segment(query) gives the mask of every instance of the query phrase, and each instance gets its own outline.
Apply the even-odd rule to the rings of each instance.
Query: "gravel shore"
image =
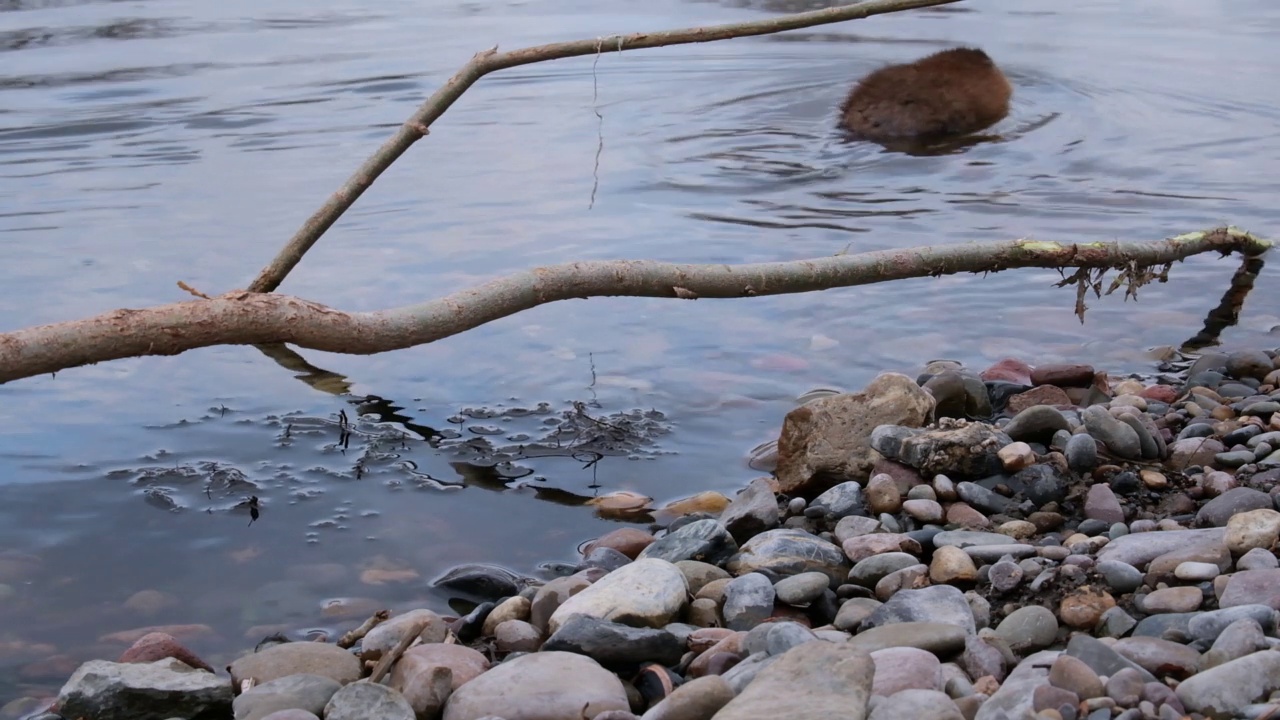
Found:
[[[748,720],[763,719],[1070,720],[1280,717],[1280,561],[1280,370],[1273,350],[1204,354],[1186,366],[1167,365],[1149,376],[1115,378],[1084,364],[1029,365],[1011,358],[979,371],[948,361],[931,362],[917,375],[882,373],[859,392],[812,395],[784,417],[776,445],[754,458],[772,469],[723,503],[690,503],[651,528],[623,527],[583,546],[581,561],[554,578],[527,577],[496,565],[462,565],[435,583],[477,604],[466,617],[451,617],[424,608],[374,619],[341,643],[270,639],[217,673],[168,634],[151,632],[116,660],[85,662],[67,681],[53,707],[31,708],[28,717],[280,720],[587,720]]]

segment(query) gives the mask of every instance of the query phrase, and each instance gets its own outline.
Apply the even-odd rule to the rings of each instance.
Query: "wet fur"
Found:
[[[911,63],[884,67],[870,73],[853,88],[841,107],[841,126],[859,138],[881,142],[903,140],[927,140],[974,133],[995,124],[1007,115],[1013,88],[1004,75],[984,51],[971,48],[955,48],[936,53]]]

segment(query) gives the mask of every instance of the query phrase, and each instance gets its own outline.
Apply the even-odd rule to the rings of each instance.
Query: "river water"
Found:
[[[370,357],[226,347],[97,365],[0,385],[0,701],[52,692],[81,659],[117,656],[128,640],[111,633],[184,623],[183,640],[217,667],[273,629],[341,631],[378,607],[449,607],[428,581],[455,563],[492,560],[529,573],[543,560],[572,560],[577,544],[617,525],[582,501],[622,489],[665,501],[708,489],[731,493],[757,475],[743,460],[750,447],[770,438],[797,395],[815,386],[857,389],[882,369],[914,372],[927,360],[948,356],[978,367],[1002,357],[1093,362],[1114,372],[1149,371],[1158,348],[1187,341],[1225,290],[1236,260],[1202,257],[1178,265],[1167,284],[1144,287],[1137,301],[1094,299],[1082,326],[1055,272],[1029,270],[735,301],[596,299],[544,306],[428,346]],[[510,69],[482,80],[310,252],[281,290],[351,311],[417,303],[511,271],[577,259],[638,258],[707,263],[798,259],[842,252],[1024,237],[1070,241],[1145,240],[1231,223],[1266,236],[1280,227],[1280,104],[1272,76],[1280,61],[1280,6],[1270,0],[998,3],[986,0],[767,37],[583,58]],[[293,231],[421,101],[477,50],[747,19],[816,6],[777,0],[693,1],[331,2],[0,0],[0,331],[185,299],[178,280],[212,294],[244,286]],[[885,62],[909,60],[955,43],[983,46],[1011,76],[1016,100],[999,139],[940,156],[913,156],[840,141],[833,111],[854,78]],[[1268,266],[1223,345],[1276,346],[1280,284]],[[591,425],[581,413],[644,438],[600,456],[574,451]],[[263,514],[252,524],[242,501],[259,496]]]

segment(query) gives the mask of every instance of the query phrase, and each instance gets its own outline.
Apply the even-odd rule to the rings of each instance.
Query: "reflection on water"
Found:
[[[215,666],[272,631],[337,630],[379,607],[449,606],[428,581],[457,562],[501,562],[528,573],[610,527],[583,499],[626,489],[664,501],[706,490],[733,491],[754,477],[744,455],[770,436],[797,396],[813,387],[858,388],[882,368],[909,371],[940,355],[979,365],[1007,356],[1093,361],[1117,372],[1152,369],[1151,348],[1207,343],[1276,345],[1278,286],[1267,268],[1238,270],[1236,261],[1194,257],[1131,303],[1116,296],[1093,302],[1082,326],[1056,272],[1032,270],[728,302],[606,298],[544,306],[436,344],[368,358],[234,346],[98,365],[0,386],[0,700],[54,689],[80,659],[117,656],[132,629],[182,623],[188,642]],[[1147,240],[1229,222],[1268,236],[1280,220],[1280,111],[1270,91],[1280,7],[1271,2],[1032,3],[1006,7],[977,2],[768,37],[559,61],[514,69],[482,80],[327,234],[281,289],[353,311],[410,304],[531,266],[581,259],[644,258],[690,262],[751,262],[984,239]],[[747,18],[836,4],[782,0],[435,3],[346,1],[320,10],[303,3],[0,1],[0,319],[5,330],[186,298],[177,281],[214,293],[244,286],[323,199],[433,90],[478,50]],[[857,76],[960,43],[983,47],[1016,85],[1011,115],[980,141],[907,153],[846,141],[835,128],[835,108]],[[594,456],[532,449],[564,424],[576,404],[651,431],[650,445]],[[247,497],[261,498],[261,518],[249,526]]]

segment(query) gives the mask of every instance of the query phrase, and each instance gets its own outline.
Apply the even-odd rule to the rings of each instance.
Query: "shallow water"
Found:
[[[544,306],[432,345],[370,357],[309,352],[277,362],[253,347],[209,348],[174,357],[121,361],[0,385],[0,700],[54,689],[81,658],[116,656],[125,645],[107,634],[158,624],[196,623],[187,642],[217,667],[279,622],[292,629],[343,630],[379,606],[448,608],[427,581],[460,561],[496,561],[529,573],[543,560],[570,560],[578,543],[617,525],[579,503],[593,495],[628,489],[663,501],[709,489],[730,493],[756,474],[742,461],[748,448],[769,438],[797,395],[815,386],[858,388],[881,369],[911,371],[939,356],[979,366],[1004,356],[1092,361],[1114,372],[1151,370],[1152,349],[1190,339],[1226,288],[1235,260],[1195,257],[1133,301],[1094,299],[1082,326],[1055,272],[1031,270],[727,302],[597,299]],[[1152,239],[1228,223],[1271,236],[1280,222],[1280,105],[1272,89],[1280,6],[1265,0],[1055,4],[1039,0],[1011,5],[983,1],[768,37],[562,61],[507,70],[480,82],[323,238],[281,290],[350,310],[417,303],[510,271],[576,259],[643,258],[690,262],[754,262],[926,244],[1032,237],[1065,240]],[[556,2],[302,3],[6,1],[0,12],[0,330],[185,299],[179,280],[210,293],[244,286],[302,221],[433,90],[477,50],[749,18],[814,7],[814,2]],[[962,42],[984,47],[1015,83],[1014,110],[992,141],[938,156],[911,156],[843,142],[831,124],[848,82],[873,68]],[[501,446],[538,438],[577,401],[594,417],[653,410],[644,427],[649,444],[598,460],[565,452],[501,457],[469,445],[479,437]],[[1274,346],[1280,283],[1267,267],[1224,344]],[[251,525],[241,500],[260,496],[263,516]],[[164,593],[152,604],[125,601],[143,589]],[[352,422],[345,445],[340,411]]]

